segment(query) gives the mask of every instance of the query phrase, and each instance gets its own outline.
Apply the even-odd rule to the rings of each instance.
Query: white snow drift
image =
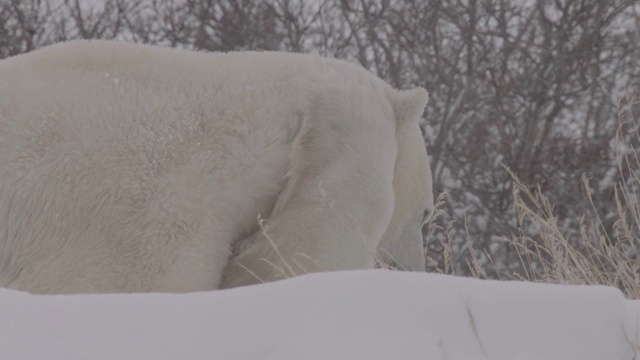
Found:
[[[237,359],[262,359],[285,360],[316,359],[543,360],[631,360],[640,357],[633,344],[640,344],[640,302],[624,300],[619,290],[603,287],[567,286],[489,281],[430,274],[381,271],[361,271],[314,274],[262,285],[191,294],[145,294],[36,296],[11,290],[0,290],[0,353],[2,359]]]

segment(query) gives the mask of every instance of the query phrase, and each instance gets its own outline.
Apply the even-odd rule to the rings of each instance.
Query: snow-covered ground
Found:
[[[403,273],[380,270],[314,274],[265,285],[211,292],[174,295],[163,294],[36,296],[0,288],[0,359],[210,359],[400,359],[453,360],[505,359],[512,360],[618,360],[640,359],[633,349],[640,343],[640,302],[627,300],[616,289],[600,287],[565,286],[510,282],[485,281],[424,273]]]

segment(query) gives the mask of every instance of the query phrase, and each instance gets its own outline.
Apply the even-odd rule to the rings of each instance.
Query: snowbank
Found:
[[[640,302],[625,300],[620,292],[611,288],[488,281],[422,273],[401,273],[380,270],[314,274],[264,285],[213,292],[175,295],[163,294],[35,296],[0,288],[0,359],[302,359],[416,359],[469,360],[474,359],[539,360],[611,360],[634,359],[632,344],[640,344]]]

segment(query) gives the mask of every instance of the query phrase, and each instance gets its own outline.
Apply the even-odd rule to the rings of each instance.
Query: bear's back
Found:
[[[230,240],[256,230],[258,213],[267,216],[282,185],[291,143],[299,128],[300,97],[291,86],[292,72],[281,62],[272,61],[256,67],[252,56],[216,55],[118,43],[81,41],[57,45],[0,62],[0,190],[0,225],[5,231],[0,242],[0,285],[27,288],[35,292],[92,290],[101,291],[158,289],[152,275],[168,270],[161,265],[176,257],[191,259],[173,263],[226,263]],[[215,286],[214,277],[194,277],[182,280],[184,289],[206,289]],[[127,273],[149,273],[149,284],[128,284]],[[191,251],[182,255],[176,250],[183,238],[196,239]],[[50,279],[58,279],[71,285],[62,290]],[[216,233],[215,240],[205,243],[206,233]]]
[[[361,67],[313,55],[274,53],[203,53],[105,41],[73,41],[0,61],[0,229],[0,285],[41,293],[211,290],[217,286],[234,243],[260,231],[258,218],[267,218],[287,194],[296,194],[296,183],[284,191],[286,181],[296,178],[290,159],[297,158],[309,179],[322,168],[329,180],[349,179],[358,168],[373,176],[355,181],[359,185],[342,190],[363,199],[382,195],[368,187],[387,183],[383,212],[388,216],[397,144],[407,140],[397,137],[397,122],[409,122],[414,132],[427,95],[422,89],[401,94]],[[337,238],[326,238],[313,245],[332,256]],[[360,254],[343,254],[345,268],[361,267]],[[377,230],[374,245],[387,222],[371,219]],[[423,200],[417,200],[405,205],[413,213]],[[419,139],[409,152],[425,152]],[[396,226],[402,228],[408,215],[400,214]],[[343,200],[363,212],[355,198]],[[312,190],[323,192],[325,184],[319,183]],[[402,178],[411,179],[413,170],[407,170]],[[300,155],[300,148],[314,153]],[[305,164],[313,157],[318,164]],[[367,159],[367,165],[353,159]]]

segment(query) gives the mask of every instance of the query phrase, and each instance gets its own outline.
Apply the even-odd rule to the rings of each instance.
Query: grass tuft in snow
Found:
[[[602,181],[611,182],[616,203],[616,209],[601,209],[595,200],[591,179],[586,175],[582,176],[585,211],[580,221],[579,237],[569,236],[554,212],[554,206],[539,187],[530,187],[522,183],[510,169],[506,168],[513,180],[513,195],[517,218],[519,235],[506,240],[506,244],[514,249],[521,269],[518,273],[504,275],[511,278],[546,283],[614,286],[622,290],[628,298],[640,299],[640,157],[637,149],[631,144],[640,142],[640,129],[632,108],[640,102],[633,100],[632,92],[628,91],[618,104],[619,131],[614,146],[617,152],[612,174]],[[493,264],[489,249],[482,253],[473,247],[473,238],[466,230],[468,260],[456,259],[452,254],[452,223],[445,229],[435,221],[444,209],[444,193],[436,200],[436,210],[429,223],[429,235],[435,231],[447,235],[439,238],[444,260],[444,268],[437,268],[438,273],[455,274],[453,261],[465,261],[473,277],[487,278],[486,266],[492,266],[500,278],[500,273]],[[630,137],[628,129],[634,129],[634,136]],[[427,261],[434,261],[427,256]]]
[[[617,168],[620,180],[615,184],[614,191],[617,209],[606,209],[609,216],[614,215],[613,227],[607,230],[603,217],[605,216],[594,201],[591,179],[585,175],[581,176],[588,216],[584,215],[580,221],[580,239],[570,239],[564,234],[554,213],[553,205],[538,188],[532,190],[521,182],[516,175],[509,171],[514,181],[513,193],[520,228],[531,230],[537,235],[535,239],[524,235],[510,240],[511,245],[515,247],[530,280],[566,284],[597,284],[618,287],[630,298],[640,299],[640,158],[635,148],[629,145],[630,140],[622,135],[626,132],[620,130],[614,146],[617,150]],[[632,110],[632,105],[636,104],[628,91],[626,98],[618,103],[618,119],[620,128],[631,126],[634,130],[639,128]],[[635,131],[636,140],[640,140],[640,133]]]

